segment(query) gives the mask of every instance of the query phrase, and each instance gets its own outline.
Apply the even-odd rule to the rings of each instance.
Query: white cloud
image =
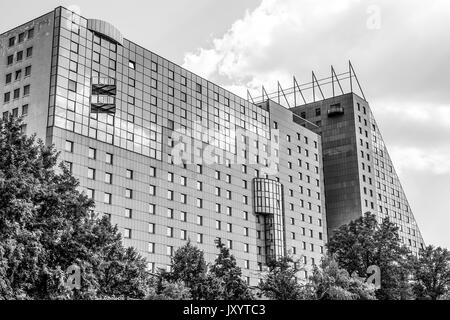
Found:
[[[397,146],[390,149],[390,155],[396,168],[400,173],[407,170],[430,172],[436,175],[450,174],[450,148],[444,149],[420,149],[413,147],[401,147]]]
[[[255,10],[247,12],[243,18],[235,21],[224,35],[211,41],[211,45],[186,54],[183,66],[242,94],[247,88],[260,92],[261,85],[274,90],[277,80],[286,85],[292,82],[292,75],[296,75],[300,82],[309,81],[311,69],[320,75],[329,75],[329,65],[334,64],[338,70],[346,69],[347,60],[352,59],[368,93],[374,95],[415,97],[424,101],[450,99],[450,91],[446,88],[450,82],[450,44],[448,40],[450,1],[436,0],[431,3],[420,0],[384,0],[372,1],[350,0],[263,0]],[[378,12],[380,20],[374,24],[373,19],[378,19]],[[379,29],[370,27],[380,25]]]

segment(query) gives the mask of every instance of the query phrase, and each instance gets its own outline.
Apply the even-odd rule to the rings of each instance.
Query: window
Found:
[[[66,140],[65,145],[65,151],[70,152],[71,152],[72,154],[73,150],[74,143],[71,141]]]
[[[150,253],[154,253],[155,251],[155,243],[148,243],[148,252]]]
[[[149,204],[149,214],[150,214],[154,215],[156,210],[155,211],[156,207],[155,204]]]
[[[27,66],[25,69],[25,77],[32,75],[31,74],[31,66]]]
[[[111,204],[112,202],[112,195],[109,193],[105,193],[104,196],[104,203],[107,204]]]
[[[28,104],[26,104],[22,106],[22,116],[24,116],[28,114]]]
[[[168,237],[173,237],[173,228],[171,227],[167,227],[166,234]]]
[[[183,86],[187,86],[187,78],[185,76],[181,76],[181,83]]]
[[[128,169],[126,171],[126,178],[129,179],[133,179],[133,171]]]
[[[203,234],[199,233],[197,235],[197,243],[203,243]]]
[[[113,155],[109,153],[106,153],[105,158],[105,162],[108,164],[113,164]]]
[[[197,198],[196,200],[196,204],[198,208],[202,208],[203,206],[203,200],[201,198]]]
[[[129,199],[132,199],[132,190],[127,188],[126,187],[125,193],[125,197]]]
[[[130,60],[129,61],[128,66],[130,67],[128,68],[135,69],[136,66],[134,61]]]
[[[114,71],[116,70],[116,61],[112,59],[109,59],[109,68]]]
[[[197,189],[198,191],[202,191],[203,187],[203,185],[201,181],[197,181]]]
[[[5,83],[8,84],[12,81],[12,73],[10,73],[6,75]]]
[[[156,186],[152,185],[150,185],[149,188],[149,194],[153,196],[156,194]]]
[[[13,97],[14,99],[18,99],[20,96],[20,88],[16,88],[18,89],[15,89],[13,93]]]
[[[68,82],[68,90],[74,92],[76,92],[77,88],[77,83],[74,81],[69,79]]]
[[[18,108],[14,108],[12,111],[12,116],[16,118],[17,116],[18,118]]]
[[[18,42],[21,43],[24,41],[25,37],[25,33],[23,32],[19,34],[18,38]]]
[[[187,213],[182,211],[181,213],[180,211],[180,220],[184,222],[188,221],[187,220]]]
[[[15,45],[15,40],[16,40],[15,36],[10,38],[9,37],[8,46],[11,47]]]
[[[201,93],[202,92],[202,88],[201,84],[197,83],[196,84],[196,91],[197,93]]]
[[[30,93],[30,85],[27,85],[23,87],[23,96],[28,96]]]
[[[95,160],[96,158],[96,149],[92,148],[89,147],[88,151],[88,155],[89,159],[91,159]]]
[[[93,54],[93,61],[97,63],[100,63],[100,53],[94,51]]]
[[[124,230],[123,237],[126,238],[130,239],[131,237],[131,229],[125,228]]]
[[[4,95],[4,102],[6,103],[10,101],[10,92],[6,92]]]
[[[9,67],[12,63],[13,64],[14,55],[13,57],[13,55],[9,55],[7,58],[7,64]]]
[[[107,172],[105,174],[105,183],[110,184],[112,184],[112,174]]]
[[[16,60],[17,62],[18,60],[18,62],[23,60],[23,51],[19,51],[18,53],[17,51]],[[28,53],[28,50],[27,51]],[[28,55],[27,56],[28,58]]]
[[[202,226],[203,224],[203,217],[199,215],[197,217],[197,225]]]
[[[158,70],[158,66],[156,62],[152,61],[151,64],[151,70],[155,72],[159,71]]]
[[[94,199],[95,197],[95,190],[91,189],[87,189],[87,197],[91,199]]]
[[[219,101],[219,94],[216,92],[214,92],[214,101]]]
[[[154,167],[150,167],[149,170],[149,175],[152,177],[156,177],[156,168]]]
[[[168,256],[172,256],[173,254],[173,247],[171,246],[167,246],[166,248],[166,252]]]
[[[91,168],[88,168],[88,179],[95,180],[95,169]]]
[[[168,70],[168,75],[169,79],[174,80],[174,71],[170,70]]]
[[[148,223],[148,233],[154,234],[155,232],[155,224],[153,223]]]
[[[28,30],[27,38],[30,39],[34,37],[34,28],[32,28]]]

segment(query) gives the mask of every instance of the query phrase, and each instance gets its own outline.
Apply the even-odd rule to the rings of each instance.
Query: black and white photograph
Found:
[[[450,1],[438,0],[238,0],[92,1],[18,0],[0,2],[0,298],[11,309],[34,312],[30,306],[49,310],[58,305],[81,313],[85,304],[105,308],[155,310],[149,317],[175,319],[276,319],[283,311],[298,312],[301,308],[347,310],[358,303],[379,311],[384,305],[432,307],[450,301],[450,213],[447,201],[450,195]]]

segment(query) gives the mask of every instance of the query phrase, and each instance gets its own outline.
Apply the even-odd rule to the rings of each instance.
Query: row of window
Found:
[[[14,81],[19,81],[22,79],[22,75],[23,73],[24,77],[27,77],[31,75],[31,65],[26,67],[25,66],[24,70],[20,69],[17,70],[13,73],[7,73],[5,77],[5,84],[10,84],[13,80],[14,77]]]
[[[21,116],[26,116],[28,113],[29,106],[30,105],[26,104],[22,106],[21,110]],[[14,117],[18,117],[19,115],[19,108],[15,108],[11,110],[11,115]],[[3,111],[3,119],[5,120],[7,119],[9,115],[9,111],[5,111],[4,113]]]
[[[15,53],[16,57],[16,62],[19,62],[23,60],[24,56],[24,51],[22,50]],[[30,58],[32,56],[33,52],[33,47],[30,47],[25,50],[25,52],[26,58]],[[13,64],[14,62],[14,54],[10,54],[12,55],[8,55],[7,60],[7,66],[9,66]]]
[[[19,99],[20,97],[20,93],[21,89],[19,88],[12,90],[13,96],[12,94],[13,99]],[[23,97],[28,96],[30,93],[30,85],[25,85],[23,88]],[[7,103],[11,101],[11,92],[8,92],[4,93],[4,103]]]
[[[25,40],[29,40],[33,38],[34,36],[34,28],[32,28],[28,30],[20,33],[16,36],[16,35],[9,38],[8,41],[8,47],[13,47],[14,45],[23,43]]]

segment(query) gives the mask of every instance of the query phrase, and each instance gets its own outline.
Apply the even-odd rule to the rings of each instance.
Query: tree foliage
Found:
[[[429,299],[433,300],[442,299],[447,299],[450,295],[450,252],[446,249],[439,247],[428,246],[420,250],[418,259],[414,259],[413,265],[414,275],[414,292],[418,299]]]
[[[190,289],[191,296],[195,300],[235,300],[252,299],[252,294],[247,284],[242,278],[242,271],[237,265],[235,257],[230,252],[222,243],[218,244],[219,253],[214,263],[208,267],[205,262],[203,252],[189,242],[185,245],[177,249],[172,259],[172,267],[170,272],[161,272],[160,278],[172,283],[178,281],[183,282],[186,287]]]
[[[11,118],[0,122],[0,299],[55,299],[144,298],[148,292],[148,275],[146,269],[146,261],[133,249],[123,247],[117,228],[112,226],[107,218],[99,219],[92,216],[93,202],[77,190],[78,182],[63,165],[57,168],[58,154],[52,146],[45,146],[42,141],[36,141],[35,136],[27,137],[21,131],[21,122]],[[70,291],[66,285],[66,269],[72,265],[77,265],[81,270],[81,288]]]
[[[367,212],[367,214],[358,219],[340,227],[331,237],[328,244],[328,248],[329,254],[334,256],[340,267],[346,270],[351,274],[355,272],[360,276],[365,277],[367,268],[372,265],[377,265],[381,270],[381,289],[377,290],[376,294],[378,299],[408,299],[412,298],[412,289],[409,279],[411,272],[411,257],[410,252],[401,242],[398,233],[398,227],[386,218],[379,225],[375,216]]]
[[[318,266],[314,266],[313,274],[310,278],[310,285],[312,289],[313,298],[319,300],[372,300],[376,299],[375,294],[375,288],[372,284],[367,284],[358,278],[352,278],[345,269],[340,268],[337,262],[331,257],[326,257],[322,260],[320,268]]]
[[[304,298],[304,290],[296,275],[298,271],[294,266],[294,261],[292,257],[286,256],[287,257],[282,257],[276,260],[272,260],[267,264],[269,271],[261,280],[258,286],[264,296],[273,300],[298,300]]]

